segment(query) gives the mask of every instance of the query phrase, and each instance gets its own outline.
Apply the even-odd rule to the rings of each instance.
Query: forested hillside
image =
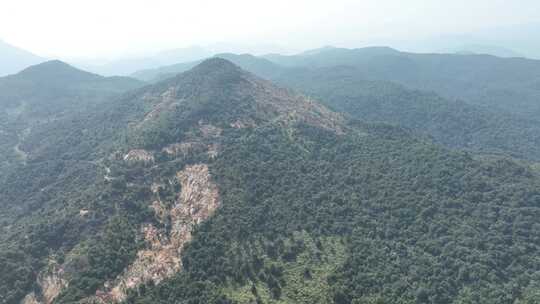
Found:
[[[267,59],[246,55],[222,54],[217,56],[230,60],[245,69],[286,87],[290,87],[312,96],[336,111],[343,112],[354,118],[369,122],[380,122],[408,128],[423,136],[428,136],[447,147],[463,149],[490,154],[502,154],[535,161],[540,160],[540,121],[537,115],[522,115],[496,107],[479,105],[469,99],[464,95],[458,99],[440,97],[444,92],[437,93],[408,88],[398,84],[404,81],[389,77],[379,77],[380,73],[364,67],[385,61],[380,56],[405,56],[405,54],[386,48],[376,48],[360,49],[355,51],[329,48],[319,50],[296,56],[285,57],[276,55],[266,56]],[[496,77],[507,72],[495,65],[487,72],[467,64],[467,69],[463,68],[461,78],[468,79],[471,90],[475,88],[484,88],[485,77]],[[173,65],[154,70],[142,71],[133,75],[146,80],[162,80],[193,67],[197,62]],[[502,62],[512,70],[519,69],[506,59],[490,57],[493,62]],[[413,79],[426,73],[416,69],[406,69]],[[391,61],[386,63],[389,71],[393,71],[399,75],[401,70],[393,67]],[[450,80],[444,84],[458,91],[462,90]],[[522,100],[508,95],[508,106],[514,108],[510,103]],[[442,62],[455,55],[440,55]],[[470,61],[477,57],[480,64],[484,61],[484,57],[473,56]],[[529,74],[533,74],[534,65],[527,67]],[[475,75],[483,72],[483,78],[473,79]],[[431,81],[436,81],[440,75],[431,77],[427,74]],[[515,92],[526,92],[517,88]],[[273,60],[281,65],[268,61]],[[422,87],[431,90],[436,88]],[[536,101],[530,104],[535,107]],[[455,79],[456,75],[449,77]],[[385,80],[372,80],[380,78]],[[406,79],[410,76],[403,75]]]
[[[0,78],[0,173],[0,179],[8,171],[8,167],[16,163],[23,163],[38,149],[41,144],[53,138],[64,138],[67,132],[83,132],[82,128],[64,128],[53,130],[56,121],[60,120],[64,124],[70,120],[70,116],[80,113],[86,113],[86,108],[99,107],[100,103],[105,102],[117,95],[129,90],[140,87],[145,84],[135,79],[124,77],[112,77],[108,78],[78,70],[60,61],[49,61],[26,69],[17,74]],[[53,132],[46,135],[45,132]]]
[[[538,303],[539,267],[535,257],[539,255],[540,178],[534,169],[504,157],[478,158],[469,152],[451,151],[405,129],[385,124],[360,122],[332,111],[315,100],[274,85],[243,70],[226,60],[214,57],[175,77],[109,99],[94,107],[84,107],[45,126],[38,137],[27,137],[28,160],[0,182],[0,262],[5,270],[0,273],[0,303],[308,303]]]
[[[540,97],[540,61],[522,58],[502,58],[486,55],[432,54],[418,54],[402,52],[388,48],[372,48],[350,49],[331,48],[322,50],[318,52],[289,56],[272,55],[264,58],[281,65],[292,67],[318,67],[349,66],[358,68],[365,79],[391,81],[401,84],[409,88],[433,91],[446,98],[464,100],[475,105],[499,108],[509,112],[528,116],[530,118],[537,119],[540,109],[538,101]]]
[[[463,149],[490,154],[499,154],[536,161],[540,160],[540,120],[526,117],[494,108],[473,105],[463,100],[445,99],[432,92],[408,89],[393,82],[365,80],[356,68],[346,67],[328,67],[330,68],[310,69],[299,68],[274,76],[274,80],[282,85],[286,85],[311,95],[336,111],[346,113],[352,117],[367,122],[380,122],[408,128],[421,135],[429,136],[439,143],[451,148]]]

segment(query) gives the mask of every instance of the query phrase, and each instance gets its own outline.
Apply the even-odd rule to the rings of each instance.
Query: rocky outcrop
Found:
[[[207,148],[207,155],[208,155],[210,159],[216,159],[219,154],[220,149],[220,145],[216,143],[212,143],[214,144],[210,144]]]
[[[229,125],[233,128],[240,129],[248,128],[252,128],[256,127],[256,126],[255,122],[251,119],[247,119],[243,120],[238,119]]]
[[[201,120],[200,122],[199,120],[199,129],[201,133],[204,138],[213,138],[218,137],[222,134],[223,130],[222,129],[211,124],[205,122]]]
[[[203,164],[189,166],[184,170],[177,173],[177,178],[181,185],[181,191],[179,199],[171,211],[171,219],[173,224],[172,236],[178,235],[182,235],[181,231],[186,227],[196,225],[210,217],[220,204],[218,189],[216,185],[211,179],[208,166]]]
[[[170,156],[175,157],[187,157],[194,154],[199,153],[205,153],[212,159],[216,158],[219,153],[219,144],[217,143],[205,144],[201,142],[185,142],[181,143],[177,143],[169,145],[162,149],[162,152]]]
[[[97,292],[95,297],[91,302],[111,303],[124,301],[128,290],[137,288],[143,284],[151,282],[157,284],[181,270],[181,254],[184,247],[192,238],[193,228],[210,217],[220,205],[218,189],[211,179],[208,166],[204,164],[198,164],[189,166],[177,173],[175,177],[180,184],[181,190],[173,204],[169,207],[159,201],[154,201],[151,205],[159,219],[168,218],[171,224],[170,231],[161,230],[150,224],[145,224],[141,229],[146,242],[146,248],[138,252],[136,260],[116,279],[105,284],[104,288]]]
[[[185,157],[198,150],[200,150],[204,149],[204,145],[202,143],[196,142],[183,142],[181,143],[177,143],[169,145],[162,149],[163,152],[169,155],[176,156],[180,156]]]
[[[51,304],[56,298],[68,285],[67,279],[62,266],[58,264],[54,258],[50,258],[47,267],[38,274],[37,281],[37,285],[39,288],[39,293],[33,292],[25,297],[22,302],[24,304]]]
[[[164,92],[158,95],[151,94],[147,94],[143,96],[143,100],[147,103],[153,104],[152,110],[146,114],[143,120],[137,127],[141,127],[147,122],[152,121],[158,119],[161,114],[170,110],[175,107],[178,103],[176,92],[176,88],[170,87]]]
[[[35,292],[32,292],[24,297],[24,298],[21,302],[21,304],[39,304],[41,303],[37,300]]]
[[[283,88],[278,87],[267,81],[249,74],[244,75],[245,82],[239,87],[240,95],[250,95],[254,98],[258,114],[263,117],[276,117],[275,120],[284,123],[299,122],[325,129],[340,134],[345,133],[343,128],[345,119],[342,115],[332,111],[321,104],[305,96]],[[235,123],[237,128],[242,126]]]
[[[140,162],[145,164],[149,164],[153,163],[155,159],[153,154],[151,152],[141,149],[135,149],[130,151],[123,157],[124,161],[131,162]]]
[[[170,240],[168,236],[163,233],[153,226],[148,224],[143,226],[142,230],[147,244],[147,248],[138,252],[136,259],[122,275],[113,282],[106,283],[105,288],[111,290],[98,292],[96,296],[105,303],[114,302],[119,302],[125,299],[127,291],[136,288],[142,284],[150,282],[158,284],[164,279],[170,277],[180,270],[181,261],[180,263],[179,249],[175,246],[176,244]]]

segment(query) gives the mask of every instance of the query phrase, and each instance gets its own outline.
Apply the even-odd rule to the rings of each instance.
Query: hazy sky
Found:
[[[165,0],[0,0],[0,39],[42,55],[73,57],[81,56],[88,57],[109,56],[193,45],[206,45],[221,42],[252,44],[262,43],[273,44],[292,50],[316,47],[329,44],[350,47],[360,47],[372,41],[388,39],[416,39],[444,33],[459,33],[497,26],[536,22],[540,21],[540,0],[324,0],[274,0],[270,1],[244,0],[195,1]]]

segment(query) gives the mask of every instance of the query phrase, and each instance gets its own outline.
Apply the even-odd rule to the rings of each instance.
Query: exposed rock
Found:
[[[104,167],[105,171],[104,180],[107,181],[111,181],[115,179],[111,176],[111,169],[107,166]]]
[[[182,143],[178,143],[172,144],[162,149],[162,151],[167,154],[172,156],[179,157],[177,156],[186,157],[193,153],[202,153],[206,152],[211,159],[217,157],[219,149],[219,145],[216,143],[206,145],[200,142],[186,142]],[[213,131],[206,130],[207,135],[213,132],[216,136],[221,133],[221,129],[217,128]],[[210,125],[204,125],[205,128]]]
[[[166,146],[162,151],[167,154],[175,156],[181,156],[185,157],[194,152],[195,150],[205,148],[203,147],[205,146],[200,143],[196,142],[185,142],[181,143],[177,143]]]
[[[248,119],[244,120],[237,120],[229,125],[233,128],[239,129],[250,128],[256,127],[256,123],[251,119]]]
[[[166,207],[162,202],[156,200],[152,203],[151,207],[154,212],[154,213],[158,219],[161,223],[164,223],[166,219],[167,219],[169,215],[169,211]]]
[[[249,95],[253,95],[256,102],[257,110],[263,116],[277,116],[278,120],[286,123],[295,122],[300,122],[332,131],[338,134],[343,134],[344,117],[342,115],[332,111],[321,104],[307,97],[289,90],[275,86],[268,81],[252,76],[246,76],[244,85],[239,89]]]
[[[152,110],[146,114],[143,120],[138,126],[142,126],[145,122],[155,120],[160,116],[162,112],[166,111],[174,106],[177,102],[176,94],[176,90],[174,87],[170,87],[164,92],[161,95],[155,96],[148,94],[142,97],[147,102],[153,103],[154,105]]]
[[[155,201],[151,204],[158,218],[170,218],[171,228],[169,233],[162,231],[150,224],[143,225],[142,232],[146,241],[146,249],[138,251],[136,260],[114,281],[106,283],[103,289],[97,292],[95,297],[88,301],[97,301],[102,303],[119,302],[125,300],[128,290],[136,288],[145,283],[151,282],[157,284],[181,270],[181,253],[185,244],[191,240],[193,227],[210,217],[220,205],[218,190],[217,186],[212,182],[207,165],[203,164],[189,166],[177,173],[176,178],[181,186],[181,191],[171,208],[167,209],[161,202]]]
[[[21,304],[40,304],[40,302],[38,301],[34,292],[32,292],[24,297],[24,298],[21,302]]]
[[[41,277],[38,282],[41,287],[42,291],[43,302],[46,304],[52,303],[54,300],[60,293],[63,289],[67,287],[67,282],[64,277],[63,268],[52,268],[50,272]]]
[[[151,188],[151,192],[154,194],[158,194],[160,189],[163,188],[163,184],[157,183],[152,183]]]
[[[164,279],[170,277],[180,270],[181,261],[180,263],[179,248],[175,247],[173,243],[155,227],[149,224],[142,227],[143,232],[148,248],[137,253],[137,257],[133,264],[118,278],[109,293],[102,294],[101,297],[105,302],[121,302],[126,298],[126,294],[129,289],[133,289],[143,284],[151,281],[155,284],[159,284]]]
[[[62,290],[68,286],[63,267],[57,264],[56,260],[54,258],[50,258],[47,267],[42,271],[38,275],[37,280],[37,284],[39,288],[39,295],[34,292],[29,294],[23,299],[22,303],[26,304],[30,304],[39,303],[48,304],[52,303],[55,299],[62,291]]]
[[[220,145],[216,143],[209,145],[208,148],[207,153],[210,158],[210,159],[214,159],[218,156],[220,147]]]
[[[135,149],[130,151],[123,157],[124,161],[131,162],[141,162],[147,164],[153,163],[155,159],[154,160],[154,156],[151,152],[141,149]]]
[[[202,121],[199,121],[199,128],[203,136],[203,137],[207,138],[218,137],[221,135],[223,130],[211,124],[207,124]]]
[[[172,234],[174,240],[176,235],[181,235],[180,231],[186,226],[191,226],[194,224],[198,224],[210,217],[220,204],[219,198],[219,194],[217,186],[211,179],[208,166],[204,164],[199,164],[186,167],[185,169],[177,173],[177,177],[181,185],[181,191],[179,199],[171,210],[171,217],[173,225]]]

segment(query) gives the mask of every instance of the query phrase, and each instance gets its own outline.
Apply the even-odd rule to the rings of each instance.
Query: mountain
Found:
[[[0,76],[4,76],[10,74],[16,73],[29,66],[45,61],[45,59],[26,51],[8,44],[0,40]]]
[[[93,97],[96,96],[96,92],[105,92],[113,94],[135,88],[144,84],[140,81],[126,77],[105,77],[77,69],[61,61],[53,60],[29,67],[16,74],[0,78],[0,83],[2,90],[1,102],[5,105],[17,106],[24,102],[30,103],[33,106],[38,106],[46,101],[48,102],[47,107],[51,106],[50,102],[61,103],[54,94],[69,94],[73,97],[83,94]],[[62,106],[67,106],[72,105],[79,100],[75,99],[70,103],[63,104]],[[32,111],[38,111],[36,108]]]
[[[224,54],[235,53],[242,54],[246,53],[257,54],[273,51],[283,51],[287,52],[286,48],[270,44],[255,44],[215,43],[203,47],[195,46],[162,51],[152,55],[138,57],[125,59],[115,60],[102,64],[94,64],[82,61],[74,63],[84,69],[103,75],[135,75],[140,72],[157,69],[160,67],[185,63],[200,62],[204,59],[214,56],[216,54]],[[142,76],[138,79],[150,80],[155,77]]]
[[[446,50],[440,53],[453,53],[467,55],[490,55],[505,58],[526,57],[510,49],[502,47],[486,45],[470,44],[472,45],[465,45],[457,48],[451,49]]]
[[[263,58],[280,65],[288,67],[299,67],[297,66],[317,68],[318,67],[325,67],[343,65],[351,65],[352,61],[356,65],[369,63],[373,60],[383,56],[395,56],[400,54],[400,51],[387,47],[369,47],[351,50],[342,48],[326,47],[310,51],[306,51],[297,55],[292,55],[286,56],[277,54],[262,56]]]
[[[142,81],[151,82],[157,82],[163,80],[167,78],[173,77],[178,74],[186,71],[194,67],[204,61],[204,59],[188,62],[182,62],[170,65],[161,66],[156,68],[144,69],[137,71],[130,75],[132,77],[138,79]]]
[[[85,107],[94,107],[114,96],[135,88],[143,86],[142,82],[131,78],[123,77],[112,77],[108,78],[80,70],[60,61],[49,61],[29,67],[16,74],[0,78],[0,152],[0,166],[3,176],[7,167],[19,161],[23,161],[29,157],[27,151],[38,147],[31,147],[26,143],[26,139],[39,138],[51,123],[61,118],[83,111]],[[38,144],[36,139],[34,145]]]
[[[540,43],[529,38],[540,34],[540,23],[528,23],[503,26],[499,26],[457,35],[443,35],[435,39],[431,39],[425,43],[452,45],[449,47],[455,47],[461,45],[491,45],[506,46],[528,58],[540,59]]]
[[[48,149],[31,150],[29,160],[0,182],[0,264],[0,299],[2,303],[175,303],[535,303],[540,267],[534,258],[540,253],[538,228],[540,178],[536,170],[507,158],[477,158],[471,153],[448,150],[399,127],[351,120],[300,94],[284,89],[245,71],[225,59],[214,58],[204,61],[183,74],[114,97],[96,107],[86,107],[74,116],[53,121],[50,130],[71,130],[64,136],[45,131],[41,140],[51,147],[62,147],[55,153],[41,154]]]
[[[516,25],[497,27],[469,34],[478,41],[488,41],[497,43],[499,45],[507,45],[528,57],[536,59],[540,59],[540,44],[536,41],[528,39],[540,33],[540,23],[536,22],[537,23],[516,24]]]
[[[540,82],[540,61],[521,58],[501,58],[485,55],[420,54],[401,52],[386,48],[340,49],[335,48],[326,50],[313,55],[273,56],[265,58],[282,66],[314,68],[329,67],[341,65],[355,67],[363,71],[363,79],[389,81],[397,83],[413,89],[434,91],[443,97],[450,99],[461,99],[471,104],[502,109],[508,112],[523,115],[535,120],[540,112],[540,107],[537,101],[540,95],[538,83]]]
[[[465,101],[444,98],[432,92],[410,89],[391,82],[380,80],[370,80],[363,69],[351,66],[334,66],[317,68],[311,67],[285,67],[262,58],[249,55],[220,54],[219,57],[227,59],[255,74],[314,97],[333,109],[347,114],[354,118],[367,122],[386,123],[408,128],[419,134],[431,137],[437,142],[451,148],[465,149],[490,154],[503,154],[536,161],[540,160],[540,120],[527,118],[501,110],[470,104]],[[165,79],[194,66],[200,62],[192,62],[173,65],[137,73],[132,76],[151,81]],[[364,54],[374,56],[379,53],[400,54],[390,49],[365,49]],[[314,54],[333,50],[332,47],[310,52]]]
[[[245,69],[265,78],[272,78],[271,76],[279,74],[282,72],[282,67],[267,60],[248,54],[243,54],[239,55],[230,53],[223,53],[213,56],[217,58],[222,58],[231,61]],[[149,82],[155,82],[169,78],[186,71],[203,62],[205,60],[197,60],[199,61],[184,62],[152,69],[142,70],[130,75],[134,78]]]
[[[271,79],[279,83],[301,91],[321,101],[332,109],[345,113],[356,119],[368,122],[387,123],[408,128],[418,134],[428,136],[437,142],[451,148],[463,149],[490,154],[504,154],[520,158],[536,161],[540,160],[540,120],[531,119],[496,109],[473,105],[461,100],[447,99],[428,91],[412,90],[391,82],[366,80],[361,70],[349,67],[330,67],[315,69],[292,69],[286,73],[281,73],[277,76],[271,75]]]

